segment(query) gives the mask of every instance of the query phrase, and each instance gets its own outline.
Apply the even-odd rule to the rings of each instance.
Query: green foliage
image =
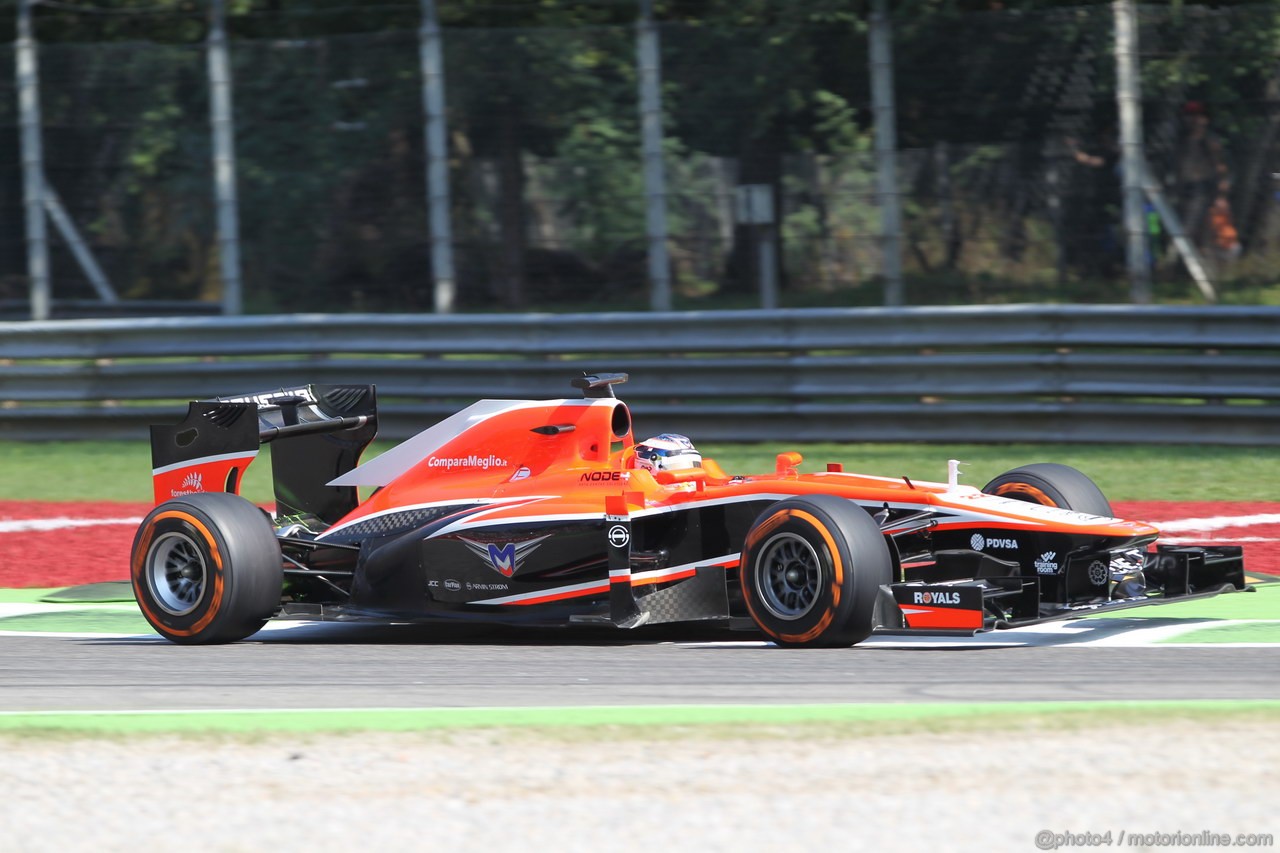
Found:
[[[246,294],[252,310],[428,310],[430,305],[418,5],[412,2],[353,4],[348,0],[228,0]],[[442,0],[453,224],[460,282],[466,307],[562,305],[591,298],[645,302],[645,227],[637,91],[635,2]],[[726,215],[725,194],[736,183],[769,183],[782,188],[778,211],[788,300],[823,294],[843,304],[877,300],[879,217],[874,198],[867,40],[870,0],[656,0],[654,10],[661,41],[669,220],[677,291],[689,298],[738,299],[749,235]],[[1114,118],[1111,4],[1076,0],[894,0],[891,7],[909,276],[946,283],[946,300],[1117,297],[1107,271],[1061,258],[1067,225],[1053,222],[1052,204],[1070,210],[1081,172],[1061,171],[1062,136],[1093,136]],[[50,178],[108,263],[111,277],[129,297],[218,298],[205,42],[208,4],[194,0],[87,0],[37,6]],[[1246,226],[1246,257],[1219,277],[1231,280],[1227,300],[1270,299],[1275,265],[1255,249],[1269,243],[1270,196],[1260,190],[1274,159],[1275,119],[1258,106],[1276,102],[1273,68],[1280,43],[1280,4],[1178,3],[1142,5],[1142,69],[1150,159],[1162,176],[1171,172],[1182,102],[1204,101],[1235,165],[1232,202]],[[950,151],[946,190],[928,159],[938,145]],[[528,293],[503,291],[513,262]],[[11,180],[0,201],[17,211],[20,194]],[[1171,299],[1194,298],[1177,271]],[[12,15],[0,15],[0,40],[12,37]],[[1097,253],[1098,235],[1089,233],[1083,254]]]
[[[857,119],[857,110],[846,98],[835,92],[820,89],[813,94],[815,120],[813,127],[815,137],[823,141],[820,147],[835,155],[870,151],[872,144],[871,134],[861,129]]]

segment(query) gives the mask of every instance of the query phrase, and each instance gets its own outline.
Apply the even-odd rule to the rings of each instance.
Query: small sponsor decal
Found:
[[[939,591],[931,592],[927,591],[923,592],[918,591],[913,593],[913,603],[925,605],[959,605],[961,602],[961,597],[959,591],[945,592]]]
[[[630,534],[627,527],[619,524],[610,528],[607,535],[609,543],[613,546],[619,548],[626,547],[630,541]]]
[[[548,534],[522,542],[482,542],[461,537],[459,538],[472,552],[505,577],[511,577],[540,543],[551,536]]]
[[[1088,576],[1092,585],[1097,586],[1102,586],[1106,584],[1109,578],[1109,569],[1108,565],[1099,560],[1095,560],[1090,565],[1088,571]]]
[[[623,472],[617,471],[595,471],[584,473],[580,478],[580,482],[616,482],[624,480]]]
[[[1038,574],[1054,574],[1058,572],[1059,568],[1056,551],[1048,551],[1041,554],[1033,563]]]
[[[487,471],[491,468],[502,468],[510,464],[504,459],[492,454],[485,456],[471,454],[464,457],[442,457],[432,456],[427,458],[427,467],[432,468],[444,468],[447,472],[456,469],[477,469]]]
[[[202,474],[196,470],[187,474],[180,484],[178,488],[171,490],[171,496],[176,498],[182,496],[204,492],[203,479]]]
[[[529,478],[531,473],[529,468],[522,466],[517,469],[508,482],[515,482]]]
[[[430,579],[427,583],[427,588],[439,588],[440,584],[439,580],[435,579]]]
[[[509,589],[509,585],[504,583],[484,583],[466,582],[466,589],[469,591],[505,591]]]
[[[287,389],[259,394],[219,398],[219,402],[232,403],[255,403],[260,407],[266,407],[278,405],[275,400],[287,397],[297,397],[308,403],[317,402],[309,387],[302,387],[294,389]]]
[[[1019,546],[1017,540],[1010,538],[1003,538],[985,537],[981,534],[974,534],[970,540],[971,550],[980,551],[987,549],[1016,550]]]
[[[444,582],[444,589],[451,591],[457,591],[461,589],[461,584],[457,580],[451,579],[446,579]]]

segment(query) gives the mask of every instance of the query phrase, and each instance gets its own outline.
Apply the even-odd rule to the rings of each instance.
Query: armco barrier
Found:
[[[585,371],[627,371],[633,377],[620,393],[632,406],[639,431],[679,430],[703,440],[1034,441],[1280,444],[1280,309],[1264,307],[1030,306],[548,315],[304,315],[83,320],[0,323],[0,437],[15,439],[145,438],[147,424],[179,417],[187,400],[317,382],[372,382],[378,384],[383,437],[403,438],[478,398],[566,397],[569,377]]]

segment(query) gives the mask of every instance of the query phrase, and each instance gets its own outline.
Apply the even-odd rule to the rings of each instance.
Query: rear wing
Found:
[[[331,524],[358,504],[356,488],[327,486],[328,482],[354,468],[377,432],[376,395],[374,385],[310,385],[302,387],[190,402],[185,418],[177,425],[153,425],[150,430],[155,503],[198,492],[226,492],[239,494],[242,477],[264,443],[273,443],[272,470],[278,517],[307,514]]]

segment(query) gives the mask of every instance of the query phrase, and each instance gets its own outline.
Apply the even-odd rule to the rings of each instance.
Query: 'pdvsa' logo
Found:
[[[976,533],[971,536],[970,543],[971,549],[977,551],[982,551],[986,549],[1011,550],[1016,550],[1019,546],[1017,540],[1010,538],[1002,538],[986,537],[978,533]]]

